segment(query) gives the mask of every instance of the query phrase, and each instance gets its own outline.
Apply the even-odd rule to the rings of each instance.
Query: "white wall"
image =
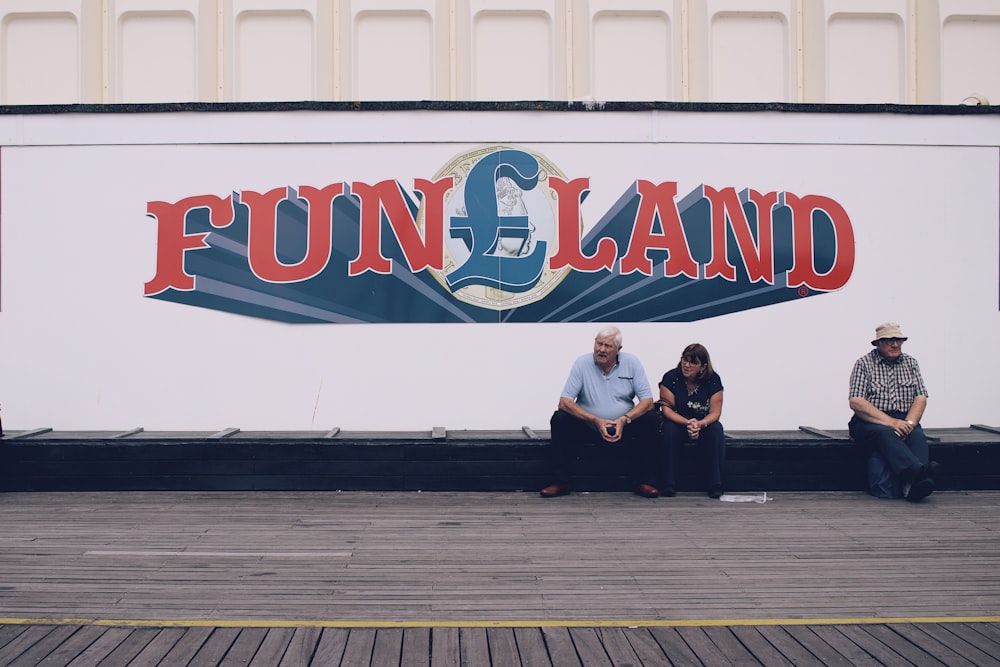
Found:
[[[456,155],[477,146],[509,141],[543,154],[570,177],[589,177],[592,193],[581,209],[588,230],[634,180],[676,181],[682,195],[700,184],[828,196],[839,202],[851,217],[857,248],[853,277],[840,291],[689,323],[622,323],[626,350],[640,355],[654,384],[688,342],[706,343],[727,386],[724,422],[729,429],[843,428],[847,420],[847,380],[853,361],[867,351],[876,324],[896,319],[910,338],[905,349],[920,359],[931,396],[924,425],[941,427],[996,422],[995,394],[987,383],[1000,372],[1000,237],[1000,115],[942,115],[644,112],[331,112],[0,115],[0,399],[7,428],[209,430],[233,426],[248,430],[381,429],[514,429],[525,425],[544,430],[573,357],[589,352],[598,324],[372,324],[290,325],[145,298],[142,285],[154,275],[155,222],[146,215],[146,202],[287,186],[429,178]]]
[[[563,100],[571,99],[748,102],[957,104],[974,93],[1000,101],[1000,2],[987,0],[0,0],[0,104],[207,102],[302,100]]]

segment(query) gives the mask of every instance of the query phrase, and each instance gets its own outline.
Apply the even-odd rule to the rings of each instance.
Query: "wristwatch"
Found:
[[[908,425],[913,426],[914,426],[914,422],[911,420],[905,420]]]
[[[626,424],[631,424],[632,422],[631,418],[629,417],[627,413],[624,416],[624,417]]]

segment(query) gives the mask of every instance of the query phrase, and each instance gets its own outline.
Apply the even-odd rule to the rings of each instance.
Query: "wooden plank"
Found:
[[[978,630],[996,631],[995,624],[935,623],[849,626],[805,625],[660,628],[578,627],[512,628],[433,628],[444,632],[437,636],[436,650],[431,649],[432,628],[332,628],[324,650],[312,652],[321,636],[314,628],[305,628],[298,641],[303,648],[295,658],[285,651],[283,664],[429,665],[432,653],[436,664],[457,664],[462,653],[458,639],[464,633],[466,665],[479,658],[481,665],[567,665],[616,664],[720,664],[719,656],[736,665],[933,664],[990,666],[1000,662],[989,650],[992,641]],[[170,648],[193,628],[110,628],[99,634],[93,626],[38,626],[26,626],[19,646],[9,648],[18,655],[4,665],[132,665],[173,664],[164,656],[183,654]],[[294,632],[291,628],[213,628],[206,642],[204,632],[187,638],[187,653],[195,652],[195,659],[188,664],[216,665],[239,664],[265,664],[276,664]],[[89,628],[89,635],[68,646],[65,640]],[[268,636],[276,637],[269,642],[278,650],[265,650]],[[737,640],[742,648],[734,650],[732,641]]]
[[[155,636],[135,657],[128,667],[154,667],[161,664],[169,664],[161,662],[185,632],[184,628],[171,627],[159,629]]]
[[[349,632],[342,660],[342,664],[363,666],[372,664],[372,655],[375,644],[376,636],[376,628],[352,628]]]
[[[255,657],[268,632],[267,628],[250,627],[241,629],[230,647],[218,663],[219,667],[246,667]]]
[[[214,629],[188,663],[186,667],[215,667],[222,659],[233,645],[241,630],[240,628],[230,627],[220,627]]]
[[[562,627],[543,627],[542,632],[549,658],[553,667],[580,667],[581,663],[568,628]]]
[[[854,665],[858,667],[875,667],[881,664],[872,657],[872,656],[850,640],[834,626],[816,625],[809,626],[816,635],[846,658]]]
[[[131,665],[133,659],[137,657],[145,648],[160,632],[160,628],[133,628],[127,635],[99,664],[103,667],[110,667],[114,665]]]
[[[795,664],[790,660],[765,638],[755,626],[734,626],[730,628],[734,635],[746,648],[760,664],[775,667]]]
[[[400,664],[400,657],[402,652],[403,636],[403,630],[399,628],[378,628],[376,632],[374,644],[371,655],[371,664],[375,666],[382,665],[395,665]]]
[[[64,667],[70,663],[103,635],[106,628],[91,626],[80,626],[70,637],[37,664],[41,667]]]
[[[325,628],[322,632],[311,663],[319,667],[325,665],[340,665],[351,633],[346,629],[340,628]]]
[[[403,636],[402,647],[400,655],[400,665],[408,667],[429,667],[431,651],[431,632],[429,627],[419,627],[417,628],[407,628]]]
[[[163,659],[162,665],[187,665],[192,659],[212,633],[213,627],[192,627],[185,629],[183,633],[171,647]]]
[[[26,631],[29,626],[16,624],[7,624],[3,625],[0,625],[0,649],[8,643],[21,634]]]
[[[800,643],[797,638],[801,633],[797,630],[797,626],[767,626],[758,628],[761,635],[766,639],[789,661],[797,665],[825,665],[821,656],[816,656]],[[836,660],[842,660],[842,657],[827,646],[823,651],[833,655]]]
[[[868,633],[914,664],[924,666],[941,665],[945,664],[920,647],[914,644],[891,629],[887,626],[877,625],[869,625],[862,628]]]
[[[1000,427],[993,426],[982,424],[971,424],[971,428],[974,429],[996,434],[1000,434]]]
[[[677,632],[694,653],[704,664],[722,666],[728,666],[733,664],[707,635],[703,627],[678,627]]]
[[[212,440],[219,440],[227,438],[239,433],[240,429],[235,427],[228,427],[207,437]]]
[[[7,439],[25,439],[52,432],[54,430],[50,427],[42,427],[25,431],[12,436],[6,436]]]
[[[11,635],[10,639],[0,647],[0,664],[6,665],[21,662],[28,664],[34,664],[38,660],[31,660],[34,655],[41,652],[39,659],[44,657],[61,643],[77,629],[71,625],[68,632],[60,632],[57,627],[50,625],[34,625],[17,627],[20,632]]]
[[[494,667],[520,667],[521,661],[513,629],[508,627],[491,627],[486,629],[487,639],[489,650],[489,662]]]
[[[454,627],[434,627],[431,631],[431,667],[457,667],[460,663],[460,646],[459,629]]]
[[[597,635],[608,657],[613,665],[627,665],[642,664],[636,652],[624,634],[623,629],[618,627],[612,628],[602,628],[598,629]]]
[[[545,645],[545,639],[540,628],[534,628],[518,627],[513,630],[519,656],[522,665],[526,667],[551,667],[552,663]]]
[[[634,651],[640,664],[651,665],[670,664],[668,658],[659,644],[653,637],[648,628],[631,627],[622,629],[623,635]]]
[[[758,659],[750,653],[728,627],[715,626],[704,628],[705,634],[725,656],[731,664],[742,666],[759,664]]]
[[[248,667],[272,667],[281,663],[281,659],[285,654],[295,632],[295,628],[268,628],[267,633],[250,662]],[[310,657],[313,655],[310,650]],[[319,636],[318,631],[315,636]],[[306,664],[301,662],[298,664]]]
[[[817,658],[822,665],[832,666],[851,667],[855,664],[849,659],[815,633],[809,626],[784,626],[783,629],[796,641],[813,656]]]
[[[120,439],[127,438],[140,433],[144,431],[144,427],[137,427],[130,430],[123,432],[118,433],[112,436],[111,435],[112,439]]]
[[[950,623],[946,624],[921,624],[920,627],[930,634],[977,664],[985,666],[1000,665],[1000,644],[992,641],[985,637],[967,624],[961,623]]]
[[[813,427],[800,425],[798,428],[799,430],[822,438],[826,438],[833,439],[837,437],[837,436],[826,431]]]
[[[595,628],[585,627],[574,627],[568,630],[574,646],[582,664],[588,667],[612,666],[613,664],[607,653]]]
[[[109,628],[82,652],[67,664],[73,667],[95,667],[104,664],[109,655],[132,633],[130,628]]]
[[[473,627],[464,627],[459,629],[459,654],[461,667],[473,667],[490,664],[488,639],[485,628]]]
[[[913,664],[884,643],[866,631],[864,626],[854,625],[843,625],[836,628],[856,645],[870,655],[882,665],[889,667],[898,667],[909,666]]]
[[[924,631],[922,626],[907,624],[892,624],[887,627],[927,653],[951,667],[975,667],[983,663],[970,660],[961,654],[961,649],[956,645],[964,643],[954,640],[944,643],[934,636]]]

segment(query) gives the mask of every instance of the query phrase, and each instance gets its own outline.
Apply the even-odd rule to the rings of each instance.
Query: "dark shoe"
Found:
[[[540,492],[541,497],[556,497],[566,495],[570,493],[570,486],[567,484],[559,483],[555,483],[543,488]]]
[[[660,491],[660,495],[664,497],[676,497],[676,492],[673,486],[668,485],[663,487]]]
[[[648,498],[657,498],[660,494],[656,488],[648,484],[642,483],[637,486],[634,491],[636,495]]]
[[[718,499],[723,495],[723,491],[721,486],[712,486],[708,491],[708,497],[714,499]]]
[[[905,500],[912,502],[917,502],[921,500],[932,493],[934,489],[934,481],[925,474],[918,477],[911,483],[904,485],[903,489]]]

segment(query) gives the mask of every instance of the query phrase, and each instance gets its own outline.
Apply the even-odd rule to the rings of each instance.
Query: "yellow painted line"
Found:
[[[464,627],[479,628],[502,627],[516,628],[525,627],[685,627],[732,626],[825,625],[956,623],[1000,623],[1000,616],[936,616],[932,617],[873,617],[805,618],[653,620],[648,619],[630,620],[571,619],[563,620],[493,620],[433,621],[337,620],[225,619],[200,619],[196,620],[152,619],[45,618],[0,617],[0,625],[81,625],[139,627],[265,627],[376,628],[457,628]]]

